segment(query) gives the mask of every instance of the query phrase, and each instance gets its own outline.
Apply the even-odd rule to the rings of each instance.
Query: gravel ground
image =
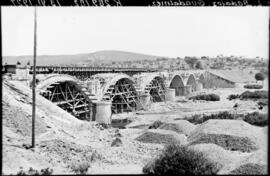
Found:
[[[177,120],[196,113],[213,113],[224,110],[231,110],[235,102],[226,100],[227,95],[233,91],[240,92],[244,89],[227,90],[229,89],[211,90],[221,95],[222,102],[203,102],[199,101],[195,102],[191,101],[181,102],[164,102],[152,104],[149,111],[119,115],[115,118],[129,118],[133,121],[127,125],[127,129],[104,129],[95,122],[86,122],[80,121],[37,94],[36,145],[35,151],[26,148],[31,144],[31,101],[32,93],[29,87],[15,81],[3,81],[3,97],[2,101],[3,117],[3,174],[16,174],[20,169],[27,170],[31,167],[40,170],[47,167],[54,169],[53,174],[74,174],[71,167],[74,163],[89,162],[90,166],[88,173],[99,174],[118,174],[140,174],[144,165],[158,155],[164,147],[164,144],[145,143],[135,140],[138,137],[143,134],[148,130],[129,128],[138,125],[150,124],[157,120],[167,123],[179,123],[183,131],[183,136],[189,137],[189,133],[197,133],[202,127],[196,125],[195,128],[189,131],[187,130],[188,124],[179,122],[182,120]],[[194,146],[203,151],[213,159],[220,160],[224,165],[224,169],[219,173],[226,173],[236,167],[243,163],[251,162],[256,163],[264,163],[266,157],[265,153],[267,150],[266,139],[268,128],[262,128],[238,124],[231,124],[223,126],[214,125],[207,127],[208,131],[215,130],[222,134],[227,133],[238,133],[242,135],[248,136],[260,146],[260,149],[251,153],[237,153],[237,151],[227,151],[214,144],[198,144]],[[239,111],[252,111],[256,103],[249,101],[242,101],[240,105]],[[171,134],[181,135],[169,128],[165,130],[160,129],[149,130],[157,134]],[[118,146],[112,146],[112,142],[118,138],[121,142]],[[230,159],[236,161],[229,163]]]

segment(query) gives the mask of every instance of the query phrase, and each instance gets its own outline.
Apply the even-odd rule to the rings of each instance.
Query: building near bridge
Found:
[[[232,88],[237,86],[240,84],[245,84],[257,82],[256,81],[254,76],[255,74],[248,71],[240,70],[209,70],[205,72],[205,87],[208,88]]]

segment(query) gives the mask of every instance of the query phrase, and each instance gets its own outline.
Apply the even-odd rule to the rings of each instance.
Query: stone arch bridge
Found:
[[[202,89],[204,84],[204,74],[195,74],[191,73],[187,74],[175,73],[169,76],[162,73],[155,72],[151,73],[142,73],[131,76],[123,73],[102,73],[94,75],[82,81],[74,76],[63,74],[38,74],[36,78],[37,80],[37,92],[44,97],[81,120],[86,120],[91,121],[96,119],[96,106],[101,104],[97,102],[111,102],[108,104],[102,104],[110,106],[111,114],[114,114],[126,112],[132,112],[143,109],[150,103],[155,102],[159,102],[171,100],[175,96],[183,96],[195,91]]]
[[[175,96],[184,96],[204,88],[206,83],[204,72],[182,71],[174,72],[170,73],[166,72],[150,72],[146,69],[116,68],[102,68],[80,67],[37,67],[37,74],[36,78],[37,84],[37,92],[58,106],[80,119],[90,121],[97,120],[104,117],[105,119],[112,114],[127,112],[132,112],[143,109],[147,109],[148,105],[155,102],[169,101],[173,101]],[[31,77],[28,75],[32,73],[31,68],[27,67],[20,68],[7,66],[4,71],[15,74],[16,78],[30,82],[31,87]],[[21,74],[28,78],[21,79]]]

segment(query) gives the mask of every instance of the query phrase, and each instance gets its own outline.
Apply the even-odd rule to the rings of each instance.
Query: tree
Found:
[[[185,57],[184,61],[192,68],[195,68],[196,63],[198,62],[198,58],[194,57]]]
[[[260,72],[255,74],[255,79],[258,81],[263,81],[265,78],[264,74],[263,74]]]
[[[256,73],[255,76],[256,81],[262,81],[262,85],[263,83],[263,79],[264,81],[265,77],[263,73],[259,72],[260,73]]]
[[[198,69],[203,69],[203,66],[201,61],[198,61],[196,64],[195,68]]]

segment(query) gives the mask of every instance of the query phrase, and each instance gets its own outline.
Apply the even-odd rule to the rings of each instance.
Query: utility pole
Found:
[[[36,85],[36,34],[37,26],[37,22],[36,18],[37,18],[36,8],[35,6],[34,15],[34,49],[33,66],[33,72],[32,89],[32,148],[35,148],[35,124],[36,108],[36,93],[35,89]]]

